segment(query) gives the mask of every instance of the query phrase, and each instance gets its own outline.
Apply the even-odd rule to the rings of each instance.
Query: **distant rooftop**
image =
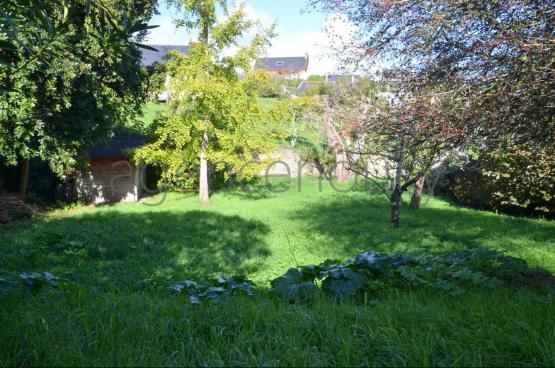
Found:
[[[144,66],[150,66],[156,63],[160,63],[163,61],[163,57],[171,51],[177,51],[184,54],[188,54],[188,46],[178,45],[147,45],[158,50],[157,52],[152,50],[142,49],[142,59],[141,64]]]
[[[147,137],[139,135],[127,135],[123,136],[117,136],[113,138],[105,144],[95,144],[89,152],[91,158],[121,157],[125,157],[129,156],[128,150],[138,148],[144,146],[147,142]]]
[[[255,69],[260,69],[270,71],[280,71],[284,70],[297,71],[307,71],[309,59],[307,54],[306,56],[290,57],[276,57],[264,58],[258,59],[255,65]]]

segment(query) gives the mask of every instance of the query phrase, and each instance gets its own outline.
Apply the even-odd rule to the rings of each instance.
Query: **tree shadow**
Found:
[[[401,229],[393,229],[389,223],[390,207],[384,196],[359,195],[336,197],[333,201],[310,205],[292,214],[292,219],[301,221],[308,232],[317,233],[326,237],[343,253],[354,254],[364,251],[395,252],[412,251],[448,251],[483,247],[500,250],[526,259],[535,264],[555,270],[555,222],[537,221],[525,218],[517,218],[461,208],[451,207],[443,202],[441,206],[427,205],[417,211],[409,211],[404,201],[401,216]]]
[[[142,281],[155,280],[179,281],[190,278],[201,279],[223,275],[247,275],[255,272],[270,254],[264,238],[270,230],[264,223],[254,220],[246,220],[237,216],[227,216],[205,211],[191,211],[183,213],[165,212],[127,213],[107,210],[101,212],[54,220],[38,224],[27,236],[21,248],[26,250],[26,263],[30,270],[43,270],[57,273],[74,281],[97,286],[120,289],[138,287]]]

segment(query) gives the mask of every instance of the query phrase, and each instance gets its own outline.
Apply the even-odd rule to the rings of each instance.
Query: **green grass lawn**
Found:
[[[148,127],[154,120],[160,112],[168,112],[170,109],[170,105],[166,103],[151,102],[146,103],[143,109],[143,115],[140,120],[145,124],[145,127]]]
[[[208,207],[199,205],[195,195],[168,193],[137,203],[59,211],[27,224],[14,224],[0,228],[0,276],[29,271],[48,271],[73,282],[75,286],[65,291],[29,296],[14,292],[0,300],[0,366],[9,365],[316,365],[488,365],[555,365],[555,290],[502,289],[494,291],[472,290],[460,297],[423,290],[387,292],[365,303],[336,303],[324,297],[309,305],[294,305],[263,297],[270,280],[294,266],[321,262],[329,258],[344,260],[363,251],[440,251],[484,247],[503,251],[555,272],[555,222],[515,218],[454,207],[442,200],[432,199],[418,212],[402,211],[402,229],[393,231],[388,224],[388,204],[384,197],[364,192],[338,193],[325,181],[321,193],[316,178],[304,178],[299,193],[296,181],[282,183],[274,188],[291,190],[276,194],[257,186],[214,194]],[[261,287],[260,295],[249,299],[237,298],[222,304],[191,305],[163,289],[171,281],[246,274]]]
[[[259,97],[259,102],[262,107],[268,109],[270,109],[276,106],[276,105],[279,100],[278,98],[263,97]]]

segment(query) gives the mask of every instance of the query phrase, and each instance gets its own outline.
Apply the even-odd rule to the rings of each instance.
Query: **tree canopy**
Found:
[[[260,106],[258,99],[259,82],[265,75],[252,71],[251,65],[259,56],[273,34],[273,29],[265,30],[255,35],[249,45],[244,47],[237,46],[238,39],[255,26],[246,16],[243,5],[229,13],[226,1],[173,1],[183,13],[183,18],[177,20],[190,29],[198,31],[199,41],[190,43],[188,55],[174,53],[168,62],[167,68],[171,81],[168,87],[171,97],[172,111],[156,130],[156,140],[137,152],[136,159],[165,166],[170,184],[199,188],[200,201],[208,202],[208,163],[227,177],[234,175],[247,178],[260,171],[261,163],[255,163],[260,155],[271,150],[275,143],[276,129],[271,123],[272,114]],[[231,57],[223,53],[231,46],[239,48]],[[228,15],[224,20],[218,22],[217,15],[218,9]],[[198,181],[184,174],[199,171]]]
[[[152,15],[156,1],[109,0],[104,2],[88,0],[49,0],[38,2],[27,0],[8,0],[2,3],[0,10],[0,78],[3,88],[0,92],[0,155],[7,164],[14,165],[23,160],[38,158],[47,162],[59,176],[80,162],[94,142],[107,139],[116,127],[126,125],[140,109],[146,95],[143,72],[140,65],[141,55],[139,42],[150,27],[146,23]]]
[[[551,201],[555,190],[554,175],[545,176],[543,173],[555,170],[548,158],[555,154],[555,33],[555,7],[552,1],[532,0],[492,0],[430,1],[410,0],[406,1],[314,0],[313,5],[344,15],[357,26],[356,44],[347,46],[362,49],[362,58],[382,61],[386,66],[406,69],[431,85],[438,84],[457,97],[458,105],[453,107],[460,113],[470,141],[467,150],[488,164],[488,170],[493,178],[513,178],[511,186],[514,190],[503,190],[498,193],[508,203],[526,206],[531,203],[523,193],[533,191],[545,201]],[[516,180],[525,176],[528,180]]]

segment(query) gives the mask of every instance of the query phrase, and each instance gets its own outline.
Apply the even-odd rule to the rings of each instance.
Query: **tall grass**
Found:
[[[310,305],[290,305],[260,297],[249,299],[235,298],[223,304],[188,305],[182,298],[142,293],[95,293],[88,288],[65,295],[21,300],[13,297],[3,303],[0,336],[0,365],[110,365],[167,366],[171,365],[236,366],[326,366],[330,365],[471,366],[553,366],[555,362],[555,333],[553,329],[555,304],[553,297],[527,292],[498,291],[490,294],[470,293],[463,297],[452,297],[425,292],[389,293],[367,305],[337,304],[323,297]]]
[[[325,182],[321,193],[316,179],[304,179],[300,193],[296,181],[280,183],[292,187],[287,192],[253,191],[236,190],[214,194],[208,207],[199,206],[194,195],[170,194],[159,207],[136,203],[59,212],[26,224],[15,224],[0,228],[0,276],[27,271],[49,271],[72,282],[70,289],[27,296],[18,289],[0,299],[0,365],[128,365],[317,366],[328,365],[555,366],[555,290],[502,289],[494,291],[473,290],[459,297],[424,290],[400,291],[391,290],[363,301],[338,304],[322,296],[310,304],[296,305],[274,300],[265,294],[270,280],[296,264],[318,263],[328,258],[346,259],[361,251],[446,250],[488,247],[519,256],[533,264],[555,271],[555,224],[547,221],[514,218],[454,207],[434,198],[418,213],[402,212],[402,230],[389,229],[386,199],[366,192],[338,193]],[[233,299],[217,304],[189,305],[184,298],[172,295],[163,288],[171,281],[198,278],[245,273],[261,287],[258,297]],[[146,199],[151,204],[162,197]]]

